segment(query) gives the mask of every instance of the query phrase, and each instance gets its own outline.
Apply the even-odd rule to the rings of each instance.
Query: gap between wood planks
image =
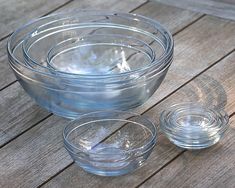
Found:
[[[184,86],[198,76],[209,69],[216,64],[221,60],[223,59],[233,52],[235,50],[233,50],[227,54],[211,65],[203,70],[191,79],[183,84],[175,90],[169,94],[153,106],[149,108],[142,113],[144,113],[152,108],[164,100],[171,95],[176,91],[183,87]],[[204,15],[202,16],[196,20],[192,22],[180,30],[175,33],[174,32],[174,36],[180,32],[194,23],[202,18]],[[11,140],[13,140],[19,136],[26,132],[30,129],[35,126],[39,123],[46,119],[47,119],[47,117],[42,120],[41,120],[37,123],[36,123],[31,127],[25,131],[21,134],[17,136],[13,139]],[[57,175],[64,170],[64,169],[63,169],[54,176],[51,177],[51,179]],[[65,169],[67,168],[73,164],[72,162],[70,165],[69,163],[69,165],[65,167]],[[173,159],[173,160],[179,156],[180,154]],[[144,4],[148,3],[146,2],[144,3],[142,4]],[[136,9],[137,8],[133,9],[136,10]],[[140,5],[139,7],[141,7]],[[15,80],[14,82],[16,82]]]

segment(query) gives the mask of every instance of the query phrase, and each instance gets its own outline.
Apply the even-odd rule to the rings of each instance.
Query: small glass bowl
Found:
[[[97,111],[99,112],[94,112],[81,116],[77,119],[70,122],[65,128],[63,133],[64,143],[65,147],[75,162],[86,171],[97,175],[106,176],[116,176],[125,174],[133,171],[143,164],[150,154],[156,143],[157,134],[155,125],[148,119],[142,116],[128,112],[120,111]]]
[[[171,106],[168,110],[163,111],[160,117],[160,128],[162,131],[168,138],[171,142],[178,146],[182,148],[189,149],[201,149],[209,147],[215,144],[220,140],[227,129],[229,125],[229,118],[227,114],[222,110],[217,110],[203,106],[199,104],[189,103],[181,103],[183,104],[178,104]]]

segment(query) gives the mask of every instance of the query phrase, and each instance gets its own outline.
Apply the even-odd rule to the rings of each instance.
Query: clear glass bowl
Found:
[[[167,30],[154,20],[133,14],[117,13],[108,13],[96,11],[79,11],[70,13],[47,16],[31,22],[15,31],[10,38],[8,42],[8,49],[9,63],[25,91],[41,106],[58,115],[70,118],[75,118],[81,114],[93,111],[109,109],[112,110],[126,110],[137,107],[142,104],[155,92],[162,82],[173,59],[173,40],[171,35]]]
[[[139,115],[122,111],[100,111],[86,114],[77,119],[70,122],[65,128],[63,134],[65,147],[75,162],[86,171],[95,174],[103,176],[116,176],[125,174],[133,171],[143,164],[150,154],[156,143],[157,134],[155,126],[149,119]]]
[[[199,104],[191,103],[183,103],[181,104],[177,104],[172,106],[168,109],[162,112],[160,119],[160,127],[162,132],[168,137],[171,142],[180,147],[188,149],[201,149],[209,147],[217,143],[223,136],[229,125],[229,118],[227,114],[222,110],[218,110],[211,108],[206,107]]]

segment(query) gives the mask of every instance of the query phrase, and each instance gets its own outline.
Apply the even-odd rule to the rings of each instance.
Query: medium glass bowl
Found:
[[[63,134],[65,147],[75,162],[86,171],[95,174],[103,176],[116,176],[125,174],[133,171],[143,164],[150,154],[156,143],[157,132],[154,124],[148,119],[139,115],[122,111],[100,111],[83,115],[77,119],[70,122],[65,128]]]
[[[222,110],[218,110],[200,105],[201,104],[187,103],[177,104],[172,106],[168,109],[162,112],[160,119],[160,126],[161,130],[167,136],[169,140],[179,147],[187,149],[201,149],[209,147],[217,143],[223,136],[225,132],[229,126],[228,121],[229,123],[229,118],[226,112]]]
[[[75,118],[84,113],[101,110],[126,110],[137,107],[142,104],[155,92],[162,82],[173,59],[173,40],[171,34],[156,21],[145,17],[133,14],[117,13],[108,13],[96,11],[79,11],[63,14],[52,15],[35,20],[20,28],[13,33],[8,42],[8,49],[9,63],[20,83],[25,90],[39,105],[60,116],[71,118]]]

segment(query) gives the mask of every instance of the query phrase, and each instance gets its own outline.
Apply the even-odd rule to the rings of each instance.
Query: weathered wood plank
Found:
[[[129,12],[138,7],[148,1],[146,0],[129,0],[125,1],[109,0],[100,0],[96,1],[90,0],[84,1],[86,0],[81,0],[78,2],[75,1],[65,7],[64,7],[59,11],[64,11],[69,9],[71,10],[88,9],[95,10],[116,11]]]
[[[36,1],[24,0],[10,0],[4,1],[6,0],[1,0],[0,3],[1,4],[0,9],[0,23],[2,27],[0,29],[0,39],[5,36],[9,35],[12,32],[23,23],[27,22],[31,19],[47,14],[49,12],[70,1],[71,0],[62,0],[54,1],[40,0]]]
[[[0,131],[3,136],[0,139],[0,147],[7,142],[19,134],[23,132],[42,119],[50,114],[44,110],[36,105],[23,90],[19,84],[16,83],[0,92],[1,99],[0,100],[0,119],[4,122],[0,126]],[[119,1],[115,0],[111,1],[107,0],[104,6],[110,10],[112,9],[117,10],[130,11],[144,2],[143,0],[133,1],[126,1],[124,4]],[[0,62],[3,61],[3,63],[0,63],[0,79],[2,75],[3,76],[0,82],[3,83],[8,84],[15,80],[15,78],[12,71],[7,64],[7,58],[6,54],[0,54]],[[91,1],[82,1],[76,1],[72,2],[58,11],[64,11],[68,9],[75,8],[87,8],[91,5]],[[97,8],[103,8],[104,1],[100,2],[101,1],[96,1],[92,4]],[[6,44],[5,44],[3,48],[3,43],[0,42],[0,53],[4,49]],[[130,6],[127,6],[128,2],[132,2]]]
[[[202,16],[202,14],[184,9],[178,8],[171,6],[165,5],[160,3],[152,2],[150,0],[150,2],[143,6],[137,9],[134,13],[143,15],[157,20],[170,30],[172,34],[176,33],[177,32],[189,24],[193,22]]]
[[[14,86],[14,93],[11,98],[10,96],[4,104],[0,105],[0,114],[4,112],[4,116],[5,123],[0,128],[8,135],[8,139],[4,138],[4,141],[0,141],[3,144],[10,139],[14,137],[22,132],[27,129],[34,124],[36,120],[30,118],[34,118],[34,114],[37,114],[38,119],[43,118],[48,115],[48,114],[32,102],[27,105],[28,109],[26,110],[24,106],[24,101],[20,101],[15,97],[13,95],[18,96],[16,95],[21,95],[28,100],[30,100],[26,94],[22,92],[22,88],[19,86]],[[201,15],[195,13],[173,7],[168,6],[154,3],[150,3],[145,5],[136,11],[137,13],[152,17],[168,25],[172,32],[176,32],[183,27],[185,27],[185,21],[187,24],[191,21],[189,20],[193,21]],[[9,101],[18,105],[18,113],[21,113],[21,117],[14,114],[10,108],[5,109],[4,106],[6,106]],[[85,6],[80,2],[76,5],[77,1],[76,1],[69,4],[65,6],[69,8],[77,6]],[[10,92],[12,92],[11,88],[6,88],[3,94],[0,91],[0,96],[5,95]],[[176,22],[175,20],[175,16],[185,17]],[[10,119],[18,119],[17,124],[8,123],[13,121]],[[10,127],[15,127],[16,132],[12,133]],[[20,122],[26,122],[24,121],[32,122],[32,124],[23,124]],[[153,7],[155,11],[151,10],[150,12],[146,11],[151,7]],[[13,73],[11,70],[7,71],[4,69],[5,72],[2,74],[7,74],[7,72]],[[31,112],[31,108],[35,109],[31,115],[27,112]],[[117,4],[121,9],[121,6],[118,2]],[[174,12],[174,14],[170,14],[169,12]],[[7,126],[9,131],[5,130]],[[23,108],[25,113],[23,114]],[[116,9],[115,6],[112,7]],[[164,94],[161,96],[164,97]],[[3,60],[6,61],[8,60]],[[1,83],[1,78],[0,80]],[[1,73],[0,76],[1,77]]]
[[[0,128],[3,134],[0,138],[0,146],[1,146],[19,134],[38,122],[42,119],[49,115],[49,112],[46,111],[40,108],[32,101],[28,95],[26,95],[24,89],[19,86],[19,82],[10,86],[5,90],[1,91],[0,106],[1,111],[0,114],[1,123]],[[19,105],[21,106],[19,110]],[[18,90],[18,92],[14,91]]]
[[[230,114],[235,111],[235,103],[234,99],[235,89],[233,86],[235,85],[235,64],[231,63],[235,61],[235,52],[222,61],[189,83],[152,109],[146,112],[145,115],[151,117],[157,126],[159,123],[159,117],[162,110],[172,104],[184,101],[200,101],[205,104],[212,103],[216,104],[222,108],[225,108]],[[45,185],[43,187],[65,187],[73,187],[78,184],[81,187],[102,187],[106,185],[110,187],[135,187],[158,170],[168,162],[173,159],[183,151],[172,144],[161,134],[159,137],[158,143],[149,159],[143,167],[132,174],[116,178],[106,178],[94,176],[83,171],[74,164],[69,167]],[[151,185],[155,188],[155,182]],[[208,100],[207,96],[212,96]],[[163,187],[168,187],[165,183]],[[154,180],[158,181],[158,177]]]
[[[210,187],[219,187],[234,188],[235,182],[235,138],[235,115],[230,120],[231,127],[227,133],[225,138],[221,142],[215,146],[208,149],[202,150],[197,152],[193,152],[187,151],[185,152],[154,176],[142,185],[141,188],[145,187],[148,188],[169,187],[167,188],[184,187],[191,187],[195,188]]]
[[[173,6],[174,6],[187,9],[194,11],[203,13],[211,15],[216,16],[227,19],[235,20],[235,3],[233,0],[229,1],[225,1],[205,0],[196,0],[198,1],[190,0],[180,0],[176,1],[172,0],[155,0],[153,1],[159,2]]]
[[[21,188],[30,187],[35,187],[40,184],[44,181],[51,176],[51,171],[57,172],[70,162],[71,160],[67,155],[66,151],[61,147],[62,136],[61,135],[64,125],[68,121],[58,117],[53,116],[47,120],[43,121],[40,125],[33,128],[29,131],[24,134],[24,136],[20,137],[1,149],[0,166],[1,166],[0,175],[0,187],[12,187],[10,188],[18,187],[16,188],[23,187]],[[50,160],[50,165],[47,164]],[[56,164],[59,162],[61,164]]]

